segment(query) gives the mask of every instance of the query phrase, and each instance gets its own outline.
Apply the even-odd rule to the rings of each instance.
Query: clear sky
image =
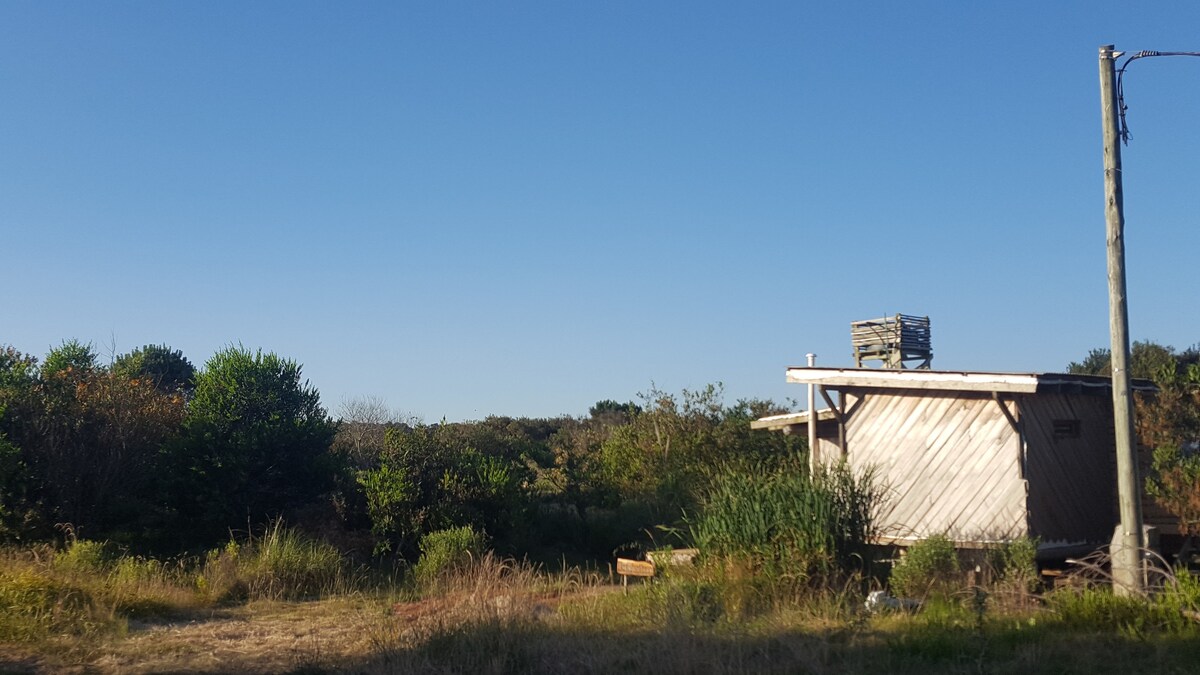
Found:
[[[296,359],[334,413],[343,399],[370,395],[428,421],[501,415],[581,415],[599,399],[630,400],[654,384],[670,392],[724,381],[728,398],[803,398],[802,386],[784,384],[784,369],[816,351],[821,365],[850,366],[849,322],[899,312],[931,316],[936,369],[1054,372],[1108,341],[1097,48],[1200,50],[1200,4],[1192,2],[551,2],[4,2],[0,7],[0,340],[37,356],[72,336],[118,354],[147,343],[167,343],[201,366],[220,347],[236,342]],[[1125,77],[1133,142],[1124,150],[1131,334],[1183,348],[1200,340],[1196,255],[1200,248],[1200,58],[1138,60]]]

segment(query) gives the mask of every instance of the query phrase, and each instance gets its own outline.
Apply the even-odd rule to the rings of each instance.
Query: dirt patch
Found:
[[[373,635],[379,634],[376,626],[389,619],[385,604],[370,600],[339,599],[298,603],[256,603],[243,607],[218,611],[206,616],[166,622],[131,622],[127,635],[88,647],[86,653],[55,655],[46,650],[40,655],[26,653],[0,656],[5,672],[34,673],[274,673],[334,671],[339,663],[361,660],[374,651]]]
[[[0,644],[0,673],[304,673],[358,671],[359,665],[386,662],[448,627],[483,618],[555,621],[560,597],[555,594],[533,593],[507,588],[502,593],[456,593],[409,602],[391,603],[379,598],[353,597],[307,602],[257,602],[245,606],[222,609],[182,619],[130,622],[126,634],[95,644],[64,643],[63,650],[47,644],[35,649],[11,649]]]

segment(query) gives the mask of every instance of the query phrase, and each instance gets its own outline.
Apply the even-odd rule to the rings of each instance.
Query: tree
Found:
[[[183,397],[159,392],[148,379],[130,378],[99,366],[91,347],[69,340],[48,354],[40,370],[32,359],[17,357],[9,349],[1,369],[5,446],[1,481],[16,488],[5,487],[4,492],[25,503],[22,530],[30,533],[36,526],[65,521],[89,536],[116,538],[134,536],[155,511],[157,463],[162,445],[178,432],[184,413]]]
[[[1200,347],[1194,346],[1182,352],[1177,352],[1174,347],[1161,345],[1152,341],[1134,341],[1131,346],[1129,363],[1130,375],[1135,378],[1155,380],[1185,373],[1189,365],[1200,362]],[[1068,364],[1067,373],[1077,374],[1111,376],[1111,351],[1106,348],[1096,348],[1089,351],[1082,361]]]
[[[15,436],[19,436],[22,424],[22,406],[27,402],[35,381],[36,359],[25,355],[12,347],[0,345],[0,541],[20,538],[37,516],[37,511],[32,502],[31,489],[31,476],[21,450],[12,440]]]
[[[1178,353],[1174,348],[1147,341],[1135,341],[1131,347],[1130,372],[1135,377],[1155,380],[1157,392],[1137,392],[1134,399],[1136,435],[1141,446],[1154,449],[1150,470],[1145,480],[1146,491],[1162,506],[1179,519],[1182,533],[1186,535],[1200,534],[1200,344]],[[1068,367],[1069,373],[1109,375],[1111,366],[1110,352],[1106,349],[1092,349],[1082,362],[1072,362]]]
[[[333,445],[334,451],[348,458],[353,466],[361,469],[376,465],[385,447],[385,431],[389,426],[415,424],[415,418],[408,418],[390,409],[383,398],[375,396],[362,396],[343,401],[339,408],[339,429]]]
[[[82,455],[69,460],[75,464],[61,473],[78,476],[74,483],[73,500],[63,500],[60,505],[66,519],[81,528],[91,527],[87,534],[135,543],[160,520],[160,474],[163,448],[179,435],[185,412],[185,398],[181,391],[167,392],[158,388],[151,378],[130,377],[114,371],[97,371],[77,383],[75,407],[82,421],[80,442],[74,446],[82,451]],[[58,473],[49,475],[50,484],[60,483]]]
[[[190,395],[194,385],[195,367],[179,350],[174,350],[164,345],[147,345],[117,358],[113,365],[113,370],[129,378],[149,378],[158,389],[166,393],[180,392]]]
[[[310,503],[332,487],[336,468],[328,451],[338,427],[320,404],[319,392],[301,377],[301,365],[273,354],[231,346],[214,355],[198,375],[183,433],[175,452],[178,472],[173,501],[179,515],[202,540],[225,536],[230,528],[252,526]]]
[[[1146,478],[1146,490],[1166,509],[1179,519],[1181,532],[1185,535],[1200,535],[1200,365],[1191,364],[1184,374],[1163,375],[1158,382],[1158,391],[1151,395],[1140,395],[1135,399],[1138,437],[1143,445],[1154,449],[1150,473]]]
[[[43,378],[47,378],[56,374],[72,372],[79,374],[98,369],[97,355],[90,343],[84,344],[75,339],[66,340],[58,347],[51,350],[47,355],[40,370]]]
[[[607,399],[599,401],[589,409],[589,415],[591,419],[611,423],[625,423],[641,412],[642,408],[633,402],[619,403],[615,400]]]

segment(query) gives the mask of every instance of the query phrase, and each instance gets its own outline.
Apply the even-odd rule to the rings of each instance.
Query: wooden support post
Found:
[[[1118,127],[1115,62],[1120,53],[1114,51],[1114,44],[1099,47],[1099,61],[1102,114],[1108,278],[1112,376],[1112,388],[1120,512],[1121,544],[1113,560],[1114,591],[1118,593],[1140,595],[1144,590],[1141,568],[1143,537],[1139,476],[1133,428],[1133,412],[1130,391],[1128,317],[1126,291],[1121,151]]]
[[[843,410],[837,406],[827,392],[823,386],[819,390],[821,395],[834,414],[838,430],[838,446],[842,460],[846,459],[847,453],[845,439],[845,416]],[[845,407],[843,396],[842,408]]]
[[[816,405],[815,395],[816,388],[814,384],[809,382],[807,394],[809,411],[808,422],[808,436],[810,476],[815,475],[818,463],[817,436],[818,415]],[[808,368],[814,367],[816,354],[810,353],[806,354]]]

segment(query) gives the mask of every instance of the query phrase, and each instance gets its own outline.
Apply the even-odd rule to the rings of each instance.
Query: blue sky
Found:
[[[38,355],[71,336],[120,353],[147,343],[168,343],[199,365],[231,342],[299,360],[331,411],[347,398],[370,395],[429,421],[584,413],[598,399],[630,400],[654,384],[670,392],[724,381],[728,398],[802,398],[802,387],[784,384],[784,369],[816,351],[821,365],[850,366],[849,321],[899,312],[932,316],[935,368],[1052,372],[1108,341],[1097,47],[1200,51],[1200,4],[1180,2],[916,2],[776,3],[511,2],[7,3],[0,5],[0,285],[0,341]],[[1200,58],[1135,62],[1125,80],[1133,142],[1124,150],[1131,334],[1183,348],[1200,340],[1195,264],[1200,208]]]

